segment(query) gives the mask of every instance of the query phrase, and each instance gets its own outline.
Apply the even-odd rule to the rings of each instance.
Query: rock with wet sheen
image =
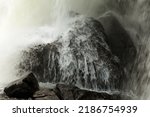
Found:
[[[81,88],[85,88],[99,91],[104,90],[120,90],[122,86],[123,78],[124,80],[123,71],[117,57],[113,55],[106,41],[106,36],[103,27],[100,22],[92,18],[88,18],[79,16],[74,21],[69,24],[69,28],[55,41],[49,44],[37,46],[30,49],[25,54],[25,59],[20,65],[21,70],[32,72],[35,74],[39,81],[43,82],[58,83],[63,83],[67,85],[77,86]]]
[[[7,96],[13,98],[23,99],[27,99],[33,96],[34,93],[38,90],[39,90],[39,86],[38,82],[33,73],[31,73],[21,79],[15,81],[11,83],[6,87],[5,87],[4,91]]]

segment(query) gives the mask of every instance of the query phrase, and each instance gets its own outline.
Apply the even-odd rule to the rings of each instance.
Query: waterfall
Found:
[[[133,92],[141,99],[150,99],[150,91],[149,93],[150,85],[150,62],[149,64],[150,57],[149,40],[150,36],[149,32],[150,26],[150,12],[149,8],[150,4],[149,0],[89,0],[0,0],[0,89],[4,85],[18,78],[16,74],[17,74],[17,66],[21,58],[21,52],[31,46],[42,43],[50,43],[55,41],[63,32],[67,30],[69,23],[72,19],[70,15],[71,12],[79,13],[83,15],[92,17],[96,18],[108,11],[112,11],[116,13],[120,22],[121,22],[125,29],[129,32],[138,51],[138,54],[135,61],[134,66],[131,73],[131,79],[129,85]]]

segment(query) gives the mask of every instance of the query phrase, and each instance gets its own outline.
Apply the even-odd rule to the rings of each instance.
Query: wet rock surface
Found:
[[[100,22],[92,18],[79,17],[76,20],[69,24],[69,28],[63,35],[58,38],[58,40],[50,44],[36,46],[25,52],[24,57],[25,59],[20,65],[21,72],[32,72],[37,76],[38,81],[42,82],[59,83],[63,83],[68,85],[77,86],[81,88],[85,88],[95,90],[116,90],[116,89],[120,90],[122,86],[122,82],[124,81],[123,69],[121,67],[117,57],[113,55],[108,45],[105,40],[106,36],[103,28]]]
[[[32,98],[34,100],[59,100],[58,96],[56,95],[53,89],[47,89],[41,88],[39,91],[35,92]]]
[[[14,82],[4,89],[5,94],[1,95],[0,99],[21,99],[44,100],[107,100],[131,99],[131,97],[121,94],[124,84],[125,86],[127,81],[123,68],[125,66],[133,61],[136,53],[136,51],[131,39],[127,33],[123,28],[115,16],[111,15],[109,16],[102,17],[98,20],[91,18],[87,18],[78,16],[76,20],[69,24],[69,29],[55,41],[51,43],[39,45],[32,47],[28,50],[24,51],[22,58],[25,58],[20,63],[19,67],[20,69],[19,73],[21,75],[27,72],[31,72],[32,73],[20,80]],[[38,81],[39,82],[47,83],[45,82],[56,84],[56,87],[52,88],[45,88],[39,87]],[[101,24],[99,21],[101,21],[102,25]]]
[[[5,87],[4,91],[7,96],[9,97],[21,99],[29,99],[27,98],[32,97],[33,94],[38,90],[39,90],[39,85],[37,80],[33,74],[31,73],[21,79],[18,80],[11,83],[6,87]]]
[[[121,99],[120,95],[118,94],[109,94],[105,92],[98,92],[90,91],[82,89],[80,89],[77,87],[75,87],[67,85],[62,84],[58,84],[57,86],[56,84],[56,88],[55,91],[57,95],[58,93],[58,97],[59,96],[61,100],[99,100],[103,99],[101,100],[107,99],[111,100],[115,99],[113,100],[117,99]]]
[[[98,92],[90,91],[82,89],[79,89],[78,87],[66,85],[64,84],[57,84],[53,89],[45,88],[41,88],[33,94],[33,96],[29,98],[25,98],[28,100],[114,100],[127,99],[131,99],[131,97],[123,95],[122,94],[118,92],[119,93],[110,94],[107,92]],[[16,100],[21,98],[13,98],[9,97],[4,94],[2,94],[1,96],[0,94],[0,99],[3,100]]]

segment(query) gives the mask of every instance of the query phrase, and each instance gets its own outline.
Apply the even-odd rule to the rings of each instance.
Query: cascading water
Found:
[[[111,10],[118,14],[118,17],[124,28],[128,30],[138,51],[138,53],[131,75],[131,79],[129,85],[132,84],[131,87],[134,93],[140,97],[138,98],[146,99],[150,99],[150,94],[149,90],[150,86],[149,69],[149,37],[149,17],[150,19],[149,10],[149,5],[150,5],[148,0],[87,0],[6,0],[0,0],[0,89],[4,85],[18,78],[16,74],[17,74],[17,70],[16,65],[17,67],[19,61],[21,61],[20,55],[21,51],[26,49],[30,46],[42,43],[50,43],[56,40],[58,36],[66,30],[71,19],[69,15],[71,11],[77,12],[83,15],[94,17],[96,18],[108,11]]]

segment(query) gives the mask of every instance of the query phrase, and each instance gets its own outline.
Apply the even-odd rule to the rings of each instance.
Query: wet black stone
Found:
[[[32,97],[33,93],[37,91],[38,89],[39,91],[39,85],[37,80],[33,74],[31,73],[29,74],[23,78],[18,80],[11,83],[6,87],[5,87],[4,91],[8,97],[11,97],[21,99],[29,99],[27,98]]]

